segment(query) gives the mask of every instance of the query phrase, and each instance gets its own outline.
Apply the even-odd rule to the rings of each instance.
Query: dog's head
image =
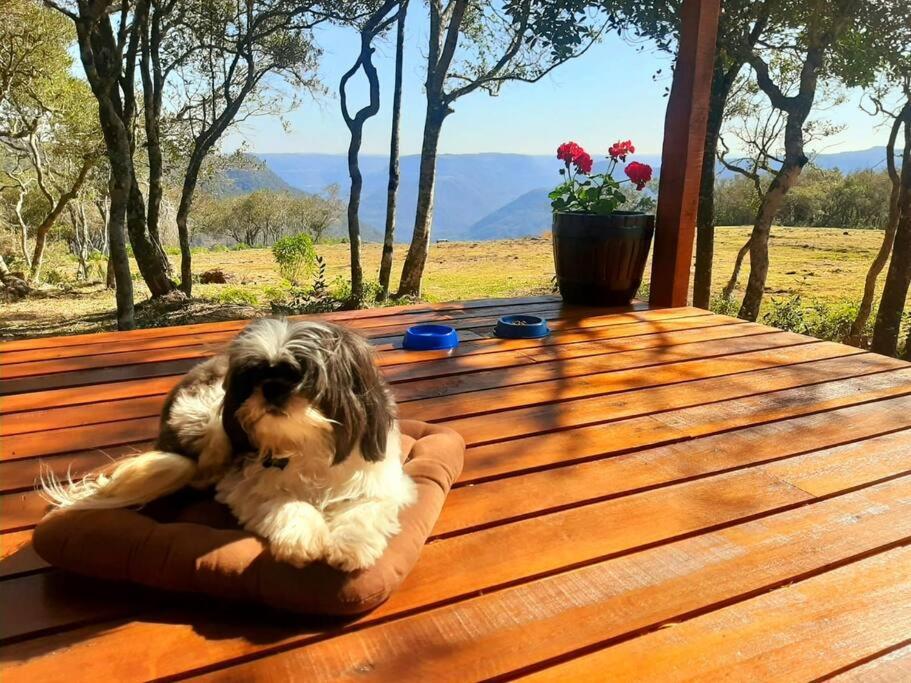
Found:
[[[229,368],[225,380],[223,423],[236,454],[252,450],[301,450],[329,433],[334,444],[334,464],[340,463],[358,446],[364,460],[376,462],[385,456],[387,436],[395,420],[395,405],[374,362],[373,351],[364,338],[342,327],[328,323],[277,319],[261,319],[251,323],[232,342],[228,351]]]

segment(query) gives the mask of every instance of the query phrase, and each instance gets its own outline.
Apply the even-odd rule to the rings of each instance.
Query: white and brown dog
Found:
[[[65,509],[112,508],[144,504],[189,484],[202,488],[215,483],[216,499],[228,505],[245,529],[266,538],[275,557],[299,567],[319,559],[348,572],[372,566],[384,551],[389,538],[399,532],[399,511],[416,499],[415,485],[402,469],[400,440],[393,400],[375,364],[372,349],[362,337],[342,327],[325,323],[262,319],[249,324],[223,353],[192,369],[166,398],[156,450],[117,462],[109,470],[62,484],[49,475],[42,478],[43,493],[56,507]]]

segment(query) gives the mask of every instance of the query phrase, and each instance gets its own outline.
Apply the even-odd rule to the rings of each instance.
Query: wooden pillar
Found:
[[[677,59],[666,113],[650,289],[650,304],[654,307],[685,306],[687,302],[700,184],[700,179],[720,4],[720,0],[683,0],[681,11],[681,27]]]

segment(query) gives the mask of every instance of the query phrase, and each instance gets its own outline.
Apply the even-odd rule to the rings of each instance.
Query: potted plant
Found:
[[[621,184],[628,182],[640,192],[652,178],[652,169],[649,165],[632,161],[623,168],[627,178],[618,182],[612,177],[616,167],[635,151],[633,144],[628,140],[617,142],[609,148],[607,170],[602,173],[593,173],[593,158],[580,146],[573,142],[564,143],[557,149],[557,158],[565,163],[559,171],[564,180],[550,195],[553,211],[553,247],[558,287],[563,298],[566,302],[593,305],[627,305],[640,286],[654,230],[654,216],[639,212],[617,210],[627,199]]]

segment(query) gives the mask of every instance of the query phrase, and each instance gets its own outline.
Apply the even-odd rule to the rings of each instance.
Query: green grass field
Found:
[[[505,241],[433,244],[425,277],[424,298],[433,301],[512,296],[550,292],[554,269],[549,237]],[[766,303],[772,298],[796,293],[828,303],[860,299],[865,272],[881,240],[881,231],[829,229],[777,228],[772,233],[771,264]],[[234,281],[226,285],[196,285],[193,295],[201,300],[162,322],[176,323],[245,317],[269,310],[269,302],[284,286],[268,248],[231,251],[200,251],[194,254],[194,273],[218,267],[233,276]],[[6,338],[47,334],[83,333],[113,328],[114,294],[97,285],[71,285],[46,289],[36,297],[4,305],[0,311],[0,336]],[[732,227],[718,229],[714,274],[714,290],[718,292],[729,277],[736,251],[747,237],[748,228]],[[347,273],[348,244],[318,245],[318,251],[326,261],[329,279],[343,278]],[[48,263],[45,273],[54,273],[54,281],[71,282],[75,275],[75,260],[56,252]],[[375,279],[380,255],[380,245],[371,244],[364,247],[364,265],[368,278]],[[140,281],[134,280],[137,300],[148,296]],[[400,266],[405,247],[399,245],[396,260]],[[742,274],[741,282],[745,282],[748,270]]]

